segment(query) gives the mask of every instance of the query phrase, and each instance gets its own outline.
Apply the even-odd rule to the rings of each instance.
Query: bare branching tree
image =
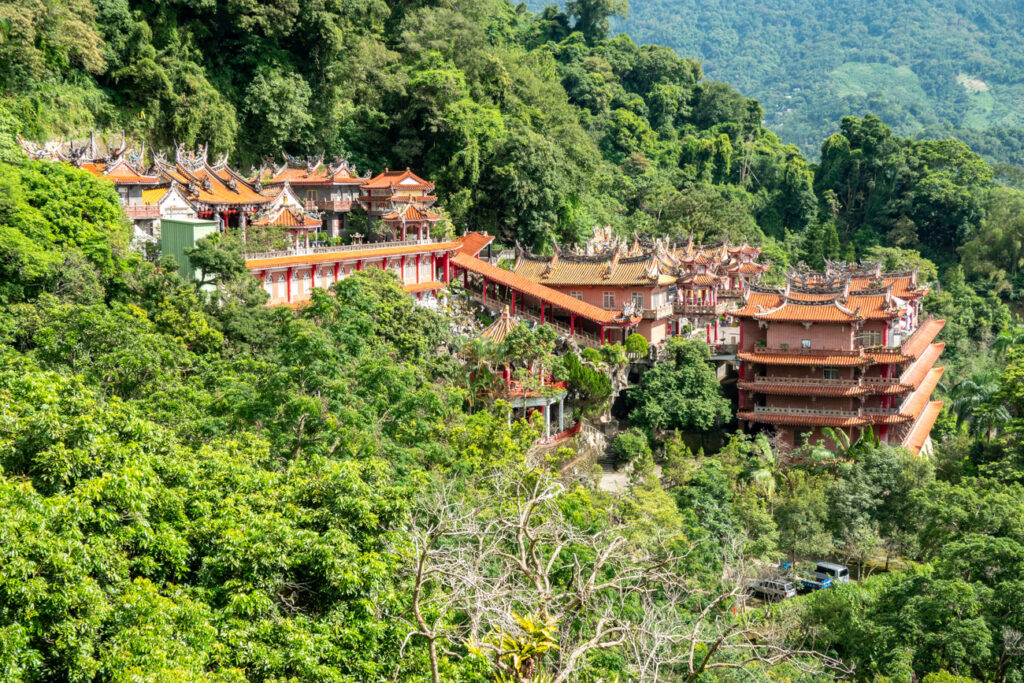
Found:
[[[567,491],[554,473],[510,467],[490,474],[467,491],[457,492],[453,485],[441,486],[429,494],[413,521],[409,553],[412,592],[407,643],[414,638],[426,640],[433,681],[439,683],[441,657],[483,656],[503,679],[521,683],[543,680],[558,683],[573,680],[590,654],[611,648],[628,662],[628,677],[639,680],[695,680],[705,671],[724,668],[769,667],[786,662],[807,670],[841,669],[841,663],[809,650],[787,647],[781,627],[757,622],[735,607],[745,581],[735,562],[708,588],[706,575],[702,581],[682,570],[693,547],[680,548],[679,538],[648,538],[633,542],[626,523],[612,510],[582,526],[568,517],[562,508]]]

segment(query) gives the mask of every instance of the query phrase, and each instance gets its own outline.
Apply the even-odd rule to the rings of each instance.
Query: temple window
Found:
[[[582,301],[583,297],[582,292],[578,291],[570,291],[570,296],[574,298]]]
[[[603,309],[615,309],[615,296],[614,292],[606,291],[603,294]]]
[[[801,348],[806,350],[807,349],[811,349],[811,339],[802,339],[801,342]]]
[[[823,378],[826,380],[836,380],[840,379],[840,374],[838,368],[823,368]]]
[[[644,308],[644,297],[643,293],[639,292],[634,292],[631,296],[631,300],[633,305],[637,308],[642,309]]]

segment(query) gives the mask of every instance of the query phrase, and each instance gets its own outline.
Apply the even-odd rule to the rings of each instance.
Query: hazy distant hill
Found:
[[[841,115],[873,111],[904,135],[958,135],[988,157],[1024,164],[1024,49],[1024,3],[1019,0],[825,0],[630,0],[630,16],[613,27],[629,34],[637,41],[665,44],[702,61],[708,77],[729,82],[763,103],[767,125],[814,155],[822,138],[834,130]],[[551,3],[531,2],[533,9]]]

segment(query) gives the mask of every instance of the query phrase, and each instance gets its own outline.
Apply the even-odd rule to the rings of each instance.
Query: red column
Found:
[[[712,341],[711,334],[711,325],[709,322],[706,326],[706,330],[707,342],[710,345]]]
[[[418,284],[420,283],[420,275],[421,255],[417,253],[416,258],[416,272],[415,283]]]
[[[406,257],[404,254],[400,259],[401,279],[403,285],[406,281],[405,278],[405,273]]]
[[[574,314],[570,314],[570,334],[573,335],[575,334],[574,329],[574,321],[575,317]]]
[[[431,280],[436,280],[437,274],[436,258],[436,254],[432,252],[431,255],[431,266],[430,270],[431,276]]]
[[[715,342],[718,343],[719,341],[719,320],[716,316],[715,321],[715,327],[714,334]]]
[[[884,325],[882,332],[882,345],[887,347],[888,343],[888,325]]]
[[[464,288],[468,289],[468,269],[464,269],[463,272],[463,277],[464,281],[463,284]]]
[[[605,329],[604,325],[600,325],[600,344],[604,346],[605,340]]]
[[[743,346],[743,322],[744,321],[740,320],[739,327],[739,350],[742,351],[744,347]]]
[[[516,309],[516,294],[515,290],[511,290],[511,314],[515,315]]]
[[[541,315],[541,321],[540,319],[541,324],[544,324],[545,320],[545,309],[543,300],[542,299],[540,303]]]
[[[444,255],[443,261],[444,277],[444,282],[446,283],[450,282],[450,272],[449,268],[450,264],[450,252],[446,251]]]
[[[486,278],[484,278],[483,281],[483,286],[482,299],[484,304],[486,305],[487,297],[487,288],[488,282]]]
[[[357,260],[356,265],[356,271],[361,271],[362,269],[362,260]]]
[[[335,282],[339,281],[340,275],[340,262],[336,262],[334,266],[334,280]]]
[[[286,284],[287,302],[290,303],[292,302],[292,267],[288,267],[286,273]]]

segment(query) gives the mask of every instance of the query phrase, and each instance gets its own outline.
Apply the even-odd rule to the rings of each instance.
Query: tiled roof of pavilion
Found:
[[[511,318],[509,307],[506,305],[501,315],[495,319],[493,323],[483,330],[479,335],[482,339],[486,339],[496,344],[500,344],[516,326],[517,322]]]
[[[400,207],[382,216],[382,220],[387,221],[438,221],[442,217],[438,214],[421,208],[413,203],[403,203]]]
[[[302,160],[285,155],[285,163],[279,166],[263,167],[256,176],[263,185],[273,185],[287,183],[296,186],[330,185],[337,184],[360,185],[370,179],[368,174],[360,178],[355,169],[347,160],[337,159],[333,162],[325,164],[322,155]]]
[[[386,188],[401,189],[421,189],[430,191],[434,189],[434,184],[420,177],[407,168],[403,171],[394,171],[386,169],[383,173],[362,182],[362,188],[367,189],[382,189]]]
[[[162,183],[159,176],[146,172],[143,166],[143,153],[136,149],[130,149],[123,133],[117,146],[108,145],[101,139],[97,140],[94,135],[81,143],[56,141],[40,145],[19,137],[18,141],[26,155],[35,160],[62,161],[72,164],[100,178],[109,180],[119,185],[156,185]]]
[[[285,206],[281,206],[276,209],[253,219],[252,226],[274,226],[290,228],[320,228],[323,222],[304,211]]]
[[[664,272],[681,276],[692,275],[717,275],[721,273],[761,274],[768,269],[769,264],[743,263],[743,257],[756,258],[761,252],[761,248],[747,244],[730,245],[727,240],[715,245],[696,244],[692,233],[685,245],[674,245],[666,238],[643,239],[634,234],[632,241],[624,241],[617,238],[611,228],[607,226],[595,229],[593,237],[587,242],[581,253],[588,255],[597,255],[611,252],[619,247],[626,256],[638,256],[645,253],[654,253],[662,263]],[[705,277],[696,286],[707,286],[714,283]],[[694,267],[705,266],[706,273],[695,273]]]
[[[897,295],[895,290],[908,291],[904,276],[870,280],[847,277],[833,271],[829,274],[790,271],[785,288],[774,289],[752,286],[746,291],[744,305],[729,314],[738,317],[751,317],[761,320],[773,320],[791,322],[834,322],[847,323],[862,320],[891,320],[904,314],[908,308],[907,300]]]
[[[179,146],[176,150],[174,164],[169,163],[161,154],[156,156],[156,166],[162,178],[178,183],[190,201],[213,206],[234,205],[260,205],[272,202],[280,191],[264,194],[229,167],[223,159],[211,166],[207,161],[207,147],[200,147],[196,153]]]
[[[557,247],[554,255],[550,257],[535,255],[520,247],[518,251],[518,257],[513,270],[517,275],[542,284],[554,286],[636,286],[669,285],[676,282],[676,277],[667,271],[661,259],[652,251],[645,251],[637,255],[629,255],[625,247],[618,245],[607,251],[595,254],[585,254],[563,251]]]
[[[817,301],[808,301],[796,300],[786,297],[780,305],[773,309],[757,313],[752,316],[758,320],[801,323],[808,322],[851,323],[859,322],[864,319],[857,311],[853,311],[835,300]]]

